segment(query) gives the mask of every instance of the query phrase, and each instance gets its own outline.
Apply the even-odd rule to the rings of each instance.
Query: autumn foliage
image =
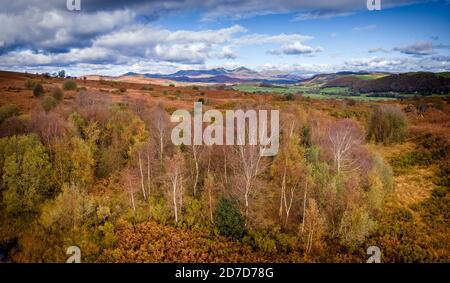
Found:
[[[35,103],[30,109],[9,104],[0,105],[0,249],[7,249],[10,260],[18,262],[65,262],[65,248],[74,245],[81,247],[84,262],[364,262],[367,245],[379,245],[383,247],[385,261],[445,261],[448,257],[448,243],[445,239],[448,223],[448,141],[436,130],[425,134],[417,125],[407,125],[410,119],[429,119],[436,125],[448,123],[443,110],[427,110],[422,118],[403,113],[400,107],[389,105],[350,104],[339,101],[284,100],[270,95],[240,95],[223,90],[205,89],[204,95],[209,107],[220,109],[280,109],[280,145],[278,154],[272,158],[259,156],[259,146],[247,145],[221,146],[175,146],[169,138],[173,127],[169,115],[177,108],[190,107],[197,98],[196,89],[154,86],[143,91],[142,85],[122,84],[115,82],[83,82],[55,79],[42,82],[47,86],[56,83],[70,90],[60,97],[59,90],[41,99],[33,97],[29,88],[27,98]],[[413,204],[400,206],[397,202],[398,177],[419,168],[433,170],[431,192]],[[420,141],[411,138],[409,127],[414,127],[414,137],[420,137]],[[117,95],[114,90],[126,87],[126,92]],[[90,89],[77,89],[77,83]],[[223,95],[229,95],[229,100],[223,102]]]

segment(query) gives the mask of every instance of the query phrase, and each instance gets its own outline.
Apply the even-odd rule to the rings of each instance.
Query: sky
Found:
[[[450,0],[381,0],[381,10],[368,10],[366,0],[279,0],[264,1],[256,0],[174,0],[169,1],[113,0],[80,0],[81,11],[67,9],[67,0],[0,0],[0,70],[6,70],[50,73],[63,69],[70,75],[75,76],[91,74],[120,75],[127,72],[148,73],[172,73],[178,70],[245,67],[260,71],[275,73],[291,73],[308,75],[341,71],[372,71],[395,72],[424,71],[450,71]]]

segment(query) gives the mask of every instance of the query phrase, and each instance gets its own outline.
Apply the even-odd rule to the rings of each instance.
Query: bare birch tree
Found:
[[[286,228],[294,199],[294,194],[299,188],[301,184],[301,180],[304,174],[303,169],[304,165],[303,156],[304,154],[301,150],[299,143],[299,138],[293,134],[284,144],[280,152],[277,156],[272,165],[272,175],[277,185],[280,185],[280,200],[279,213],[280,221],[284,222]]]
[[[199,180],[200,172],[200,161],[203,147],[199,145],[195,145],[193,144],[188,148],[190,149],[190,153],[192,157],[193,167],[193,173],[192,171],[193,178],[192,182],[193,194],[195,198],[197,194],[197,189]]]
[[[136,177],[130,167],[127,167],[123,172],[123,174],[125,182],[124,187],[129,196],[131,208],[132,208],[135,213],[136,210],[136,205],[135,194],[137,190],[136,187]]]
[[[166,161],[168,165],[168,170],[167,174],[171,184],[171,191],[169,195],[171,196],[171,200],[174,210],[175,223],[178,223],[179,217],[179,213],[183,204],[183,195],[184,191],[183,182],[183,176],[184,168],[185,164],[183,155],[178,151],[174,156]]]
[[[158,145],[158,153],[160,161],[162,162],[164,157],[165,145],[168,134],[169,126],[169,119],[168,115],[165,111],[162,103],[160,103],[149,111],[151,112],[150,118],[152,134],[155,140]]]
[[[328,149],[332,156],[335,168],[338,174],[342,172],[343,170],[350,171],[356,170],[360,168],[359,160],[355,157],[354,153],[361,145],[363,140],[363,136],[362,132],[356,123],[350,119],[346,119],[330,124],[327,130]]]

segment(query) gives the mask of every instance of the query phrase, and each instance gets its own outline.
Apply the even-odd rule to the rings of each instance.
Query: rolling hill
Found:
[[[344,76],[333,79],[325,83],[324,87],[349,87],[352,91],[364,93],[375,92],[392,92],[411,93],[415,92],[424,93],[430,93],[446,94],[450,92],[450,78],[442,75],[428,72],[413,72],[415,73],[392,74],[378,78],[369,80],[360,78],[353,76]]]

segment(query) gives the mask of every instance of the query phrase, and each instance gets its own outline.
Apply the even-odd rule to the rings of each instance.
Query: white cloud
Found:
[[[366,26],[354,27],[352,30],[356,32],[360,32],[364,31],[373,30],[377,28],[377,26],[375,25],[368,25]]]
[[[88,46],[92,38],[100,34],[108,33],[121,26],[131,23],[135,17],[134,13],[128,10],[119,10],[109,13],[103,12],[99,12],[88,14],[76,14],[57,10],[43,11],[35,7],[25,9],[22,13],[12,14],[0,13],[0,23],[2,23],[0,30],[0,48],[8,48],[16,45],[29,47],[35,49],[49,49]]]
[[[180,42],[188,42],[199,41],[206,42],[211,44],[216,43],[222,43],[231,40],[234,35],[238,33],[246,32],[246,29],[239,25],[235,25],[230,27],[217,30],[204,30],[200,32],[182,30],[171,33],[167,39],[167,40],[171,41]]]
[[[327,19],[335,17],[341,17],[348,16],[354,13],[350,12],[339,12],[333,11],[329,12],[327,11],[323,12],[319,11],[314,11],[316,12],[310,12],[300,13],[296,15],[293,19],[293,21],[303,21],[310,20],[323,19]]]
[[[223,59],[236,59],[237,57],[237,56],[230,46],[224,46],[218,54],[217,57]]]
[[[154,53],[160,61],[165,61],[174,62],[189,63],[196,64],[203,63],[208,56],[209,50],[208,46],[204,43],[192,43],[190,44],[160,44],[156,45],[154,49]]]
[[[286,34],[282,33],[277,35],[257,34],[252,34],[243,36],[234,40],[234,44],[239,45],[248,45],[271,44],[284,44],[293,42],[297,41],[301,42],[315,38],[312,36],[297,34]]]
[[[433,42],[429,41],[418,41],[414,43],[409,45],[403,46],[398,46],[393,49],[394,51],[398,51],[404,54],[411,55],[420,56],[429,55],[433,54],[435,49],[448,49],[449,47],[448,45],[438,44],[433,44]]]
[[[77,63],[119,63],[119,60],[111,60],[111,58],[117,58],[119,57],[110,50],[101,48],[97,48],[82,48],[81,49],[75,48],[66,53],[52,53],[48,54],[44,53],[34,52],[30,50],[14,51],[8,53],[0,56],[0,66],[25,66],[56,65],[65,65]]]
[[[222,17],[227,17],[237,19],[250,17],[260,15],[264,15],[280,13],[299,12],[293,20],[302,20],[324,18],[349,15],[358,11],[367,11],[366,1],[356,0],[335,1],[325,0],[303,1],[299,0],[295,1],[291,0],[266,1],[254,0],[225,1],[221,0],[211,0],[209,1],[203,1],[204,7],[207,11],[203,19],[210,20]],[[420,2],[428,2],[428,0],[383,0],[383,9]]]
[[[146,25],[134,25],[100,37],[94,41],[93,46],[97,46],[117,50],[124,54],[131,56],[137,56],[151,58],[164,61],[201,63],[207,58],[211,56],[212,51],[219,45],[231,41],[234,35],[246,31],[243,27],[236,25],[226,28],[215,30],[203,30],[197,31],[181,30],[173,32],[163,29],[153,27]],[[224,54],[220,55],[222,57],[226,55],[231,56],[229,47]]]
[[[342,63],[332,64],[306,63],[283,64],[275,65],[268,63],[261,66],[261,69],[273,72],[277,71],[309,75],[320,73],[332,73],[340,71],[358,71],[401,72],[405,72],[421,70],[425,70],[435,72],[450,71],[450,56],[435,56],[428,58],[419,58],[415,57],[403,58],[388,58],[378,57],[374,57],[362,58],[358,58],[347,60]]]
[[[297,41],[295,42],[283,45],[280,50],[271,50],[267,53],[274,55],[282,55],[280,54],[289,55],[311,55],[315,53],[322,52],[323,48],[319,46],[317,47],[313,47],[303,44]]]
[[[367,51],[370,53],[390,53],[390,51],[384,48],[380,47],[375,47],[377,48],[372,48]]]

